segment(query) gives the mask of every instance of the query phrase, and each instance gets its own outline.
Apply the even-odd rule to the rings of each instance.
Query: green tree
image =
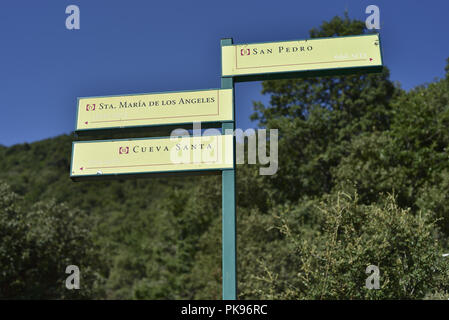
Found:
[[[26,206],[18,195],[11,191],[8,185],[0,182],[0,297],[4,299],[69,299],[89,298],[101,293],[98,289],[101,279],[97,274],[101,265],[90,235],[89,220],[85,213],[76,209],[70,209],[67,205],[54,203],[54,201],[40,202],[30,207]],[[80,290],[68,290],[65,285],[65,280],[69,275],[64,272],[69,265],[77,265],[80,270]]]
[[[414,213],[420,209],[435,212],[437,218],[445,218],[439,221],[439,225],[447,235],[449,231],[448,224],[449,219],[448,204],[446,194],[440,190],[447,190],[449,166],[448,157],[449,133],[447,129],[449,122],[449,79],[443,79],[425,86],[420,86],[408,92],[403,92],[392,101],[391,122],[390,130],[381,132],[368,132],[353,138],[347,149],[347,153],[332,171],[334,176],[338,182],[336,188],[351,191],[357,190],[362,200],[366,203],[375,202],[381,192],[396,192],[399,205],[412,208]]]
[[[381,74],[358,74],[339,76],[298,79],[264,81],[262,93],[271,95],[270,105],[266,106],[259,102],[254,104],[255,112],[251,119],[259,121],[260,126],[279,129],[279,170],[275,176],[266,179],[279,192],[279,201],[289,199],[294,201],[304,195],[320,195],[331,191],[335,183],[331,169],[337,165],[346,153],[346,148],[352,138],[364,132],[373,132],[387,130],[390,125],[391,101],[396,95],[397,90],[389,79],[389,70],[385,68]],[[319,29],[311,29],[310,34],[311,38],[356,35],[363,34],[365,27],[363,21],[353,20],[346,18],[335,17],[331,21],[323,23]]]

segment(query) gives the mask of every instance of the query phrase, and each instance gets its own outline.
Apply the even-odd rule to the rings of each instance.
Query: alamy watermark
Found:
[[[370,290],[375,289],[377,290],[380,289],[380,270],[377,266],[373,265],[369,265],[365,270],[366,274],[370,274],[367,278],[365,283],[365,287]]]
[[[66,7],[65,13],[70,15],[68,16],[67,16],[65,21],[65,25],[68,30],[79,30],[80,28],[80,10],[78,6],[76,5],[70,5]]]
[[[247,140],[247,154],[248,164],[256,164],[257,162],[265,167],[258,168],[260,175],[274,175],[278,169],[278,129],[270,129],[267,137],[267,129],[248,129],[244,131],[241,129],[226,129],[223,133],[223,137],[231,136],[236,138],[235,155],[236,164],[245,164],[245,143]],[[218,148],[209,147],[208,140],[214,137],[222,135],[222,131],[218,129],[207,129],[202,132],[201,123],[194,123],[193,126],[192,136],[187,129],[176,129],[171,132],[170,140],[177,142],[186,137],[192,137],[192,143],[190,147],[182,147],[178,143],[171,149],[170,158],[171,162],[178,164],[182,163],[187,164],[191,163],[212,162],[218,164],[223,162],[232,164],[234,158],[227,156],[233,153],[233,139],[223,139],[225,145],[223,149],[225,154],[217,158]],[[267,145],[269,145],[269,154],[267,154]]]
[[[74,265],[69,265],[68,267],[67,265],[65,272],[66,274],[70,274],[66,279],[65,284],[66,288],[70,290],[76,289],[80,289],[80,271],[78,266]]]
[[[365,12],[367,14],[371,14],[366,18],[365,25],[366,23],[366,28],[369,30],[375,29],[380,30],[380,10],[378,6],[374,5],[369,5],[368,7],[367,5]]]
[[[66,17],[65,25],[68,30],[80,30],[80,10],[78,6],[73,4],[66,7],[65,13],[70,15]],[[370,30],[375,29],[380,30],[380,8],[376,5],[370,5],[365,8],[365,13],[370,15],[365,19],[366,28]],[[242,55],[244,54],[242,50]]]

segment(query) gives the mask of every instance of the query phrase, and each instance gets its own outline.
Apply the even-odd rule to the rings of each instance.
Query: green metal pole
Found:
[[[223,170],[222,173],[222,292],[223,300],[235,300],[237,295],[236,263],[236,216],[235,211],[236,207],[235,200],[235,169],[230,170]],[[224,123],[222,127],[226,127]]]
[[[236,205],[235,172],[236,163],[235,150],[235,137],[233,137],[233,146],[234,154],[233,163],[234,170],[222,170],[222,296],[223,300],[236,300],[237,294],[236,247]],[[234,83],[233,78],[227,77],[221,77],[221,85],[222,89],[233,89],[233,106],[234,122],[222,123],[222,134],[230,133],[234,134],[235,125],[234,98]],[[225,45],[232,44],[232,39],[221,39],[221,46]]]

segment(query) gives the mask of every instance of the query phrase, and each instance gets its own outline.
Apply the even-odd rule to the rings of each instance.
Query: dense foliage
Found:
[[[446,78],[406,92],[390,81],[387,67],[382,73],[270,81],[263,81],[263,93],[271,96],[270,104],[255,103],[253,118],[259,121],[261,127],[279,129],[279,171],[274,176],[260,176],[256,165],[240,165],[237,170],[238,240],[238,272],[239,298],[272,299],[416,299],[449,297],[449,258],[441,256],[449,251],[449,130],[449,59]],[[198,176],[164,179],[121,180],[74,183],[69,178],[72,136],[65,135],[39,142],[0,148],[0,231],[0,298],[212,299],[221,298],[221,178],[217,176]],[[310,31],[311,38],[361,34],[365,32],[363,22],[337,17]],[[79,265],[81,273],[81,290],[70,291],[65,288],[65,266]],[[365,287],[366,269],[370,264],[380,268],[380,290],[369,290]]]

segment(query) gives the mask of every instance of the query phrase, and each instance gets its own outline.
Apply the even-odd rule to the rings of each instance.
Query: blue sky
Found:
[[[371,4],[379,5],[381,13],[381,34],[385,65],[391,69],[391,79],[400,82],[403,88],[408,89],[444,76],[445,61],[449,54],[448,18],[449,12],[449,0],[413,1],[356,0],[236,1],[209,1],[80,0],[27,0],[1,0],[0,12],[0,144],[8,146],[19,143],[31,142],[70,132],[74,129],[76,105],[76,97],[215,88],[220,87],[220,38],[232,37],[236,43],[290,40],[308,38],[310,29],[337,15],[342,15],[347,8],[351,18],[366,19],[365,8]],[[236,110],[237,128],[256,127],[249,120],[254,100],[268,101],[269,97],[261,96],[261,82],[236,84]],[[79,6],[81,14],[81,30],[66,30],[66,7],[72,4]]]

